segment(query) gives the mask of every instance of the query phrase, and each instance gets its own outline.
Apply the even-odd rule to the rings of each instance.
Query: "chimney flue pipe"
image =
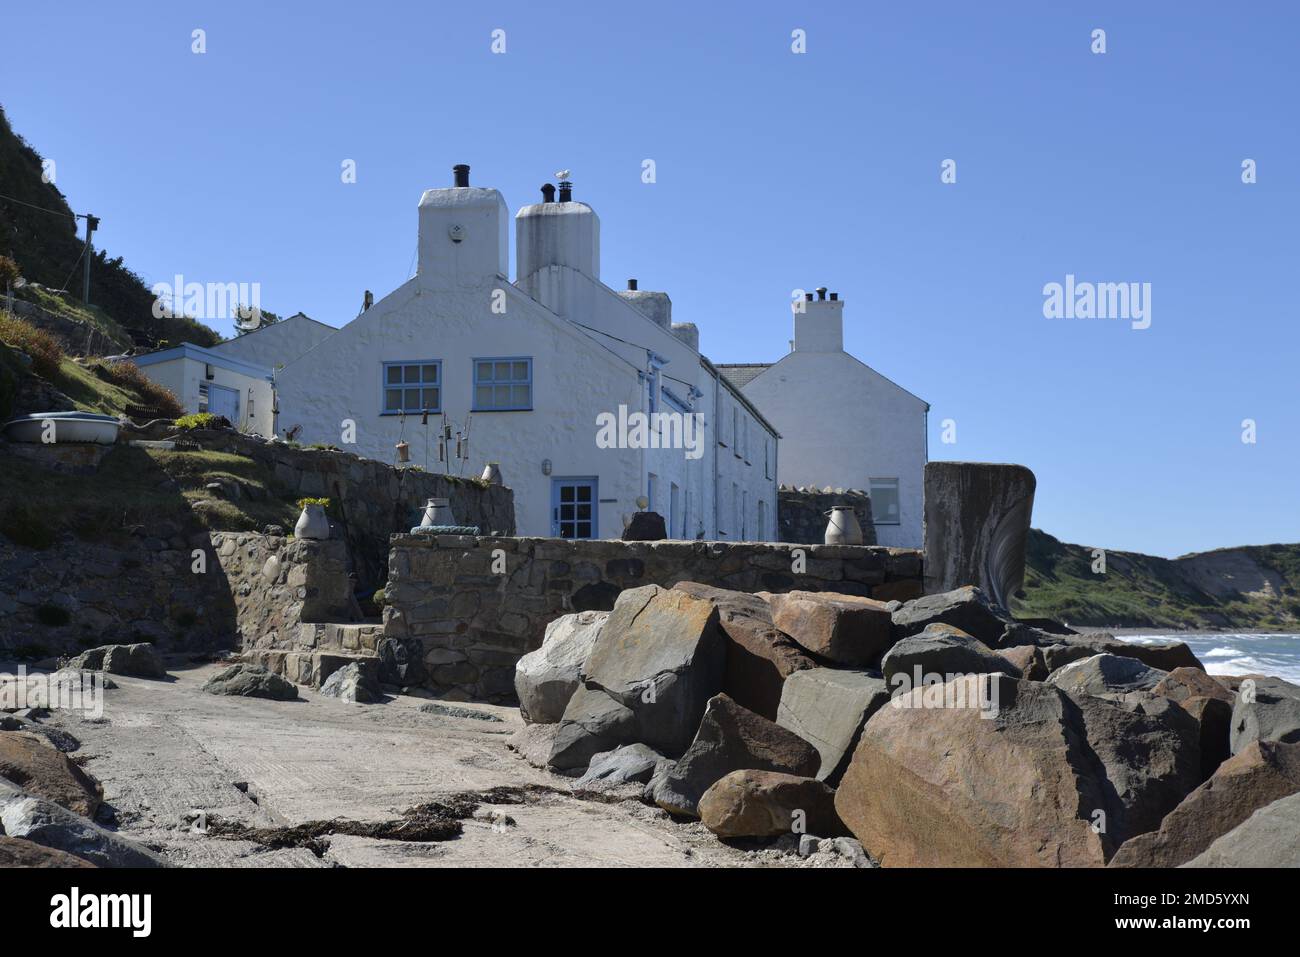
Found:
[[[470,166],[466,164],[458,164],[453,166],[454,182],[454,186],[460,188],[467,187],[470,185],[469,180]]]

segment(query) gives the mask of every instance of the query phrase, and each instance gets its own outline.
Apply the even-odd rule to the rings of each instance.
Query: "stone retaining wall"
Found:
[[[566,612],[611,608],[622,589],[649,584],[668,586],[687,580],[743,591],[829,590],[884,599],[908,599],[921,595],[922,561],[919,550],[769,543],[572,541],[542,538],[399,535],[392,538],[381,653],[405,661],[407,683],[420,684],[454,697],[494,701],[512,701],[514,664],[521,655],[540,646],[547,623]],[[796,572],[796,557],[805,562]]]
[[[341,540],[309,540],[257,533],[213,532],[210,544],[232,598],[235,612],[235,637],[241,650],[298,648],[303,624],[354,622],[362,617],[352,594],[351,569],[346,543]]]
[[[827,492],[783,486],[778,490],[778,534],[782,542],[818,544],[824,542],[825,531],[829,520],[826,514],[833,506],[852,506],[862,530],[865,545],[874,545],[876,541],[870,496],[866,491],[849,489],[838,492]]]
[[[283,443],[269,443],[229,430],[195,430],[184,436],[206,449],[247,456],[273,472],[277,482],[291,493],[303,497],[329,497],[342,521],[360,587],[368,589],[381,585],[386,577],[388,537],[395,532],[404,532],[419,523],[423,506],[429,497],[447,497],[457,524],[476,526],[485,534],[513,535],[515,528],[513,492],[504,486],[486,486],[476,481],[393,466],[346,452],[297,448]]]

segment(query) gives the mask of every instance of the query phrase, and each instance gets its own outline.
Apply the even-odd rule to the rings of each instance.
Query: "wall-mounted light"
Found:
[[[542,463],[542,473],[548,476],[552,474],[552,464],[550,459],[544,459]]]

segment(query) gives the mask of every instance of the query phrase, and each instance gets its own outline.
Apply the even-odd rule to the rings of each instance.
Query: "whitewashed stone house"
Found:
[[[543,187],[543,202],[523,207],[515,217],[517,276],[509,282],[509,213],[498,190],[469,186],[468,167],[458,166],[455,187],[425,191],[420,201],[417,274],[304,353],[276,359],[280,435],[295,429],[298,441],[328,443],[391,463],[398,442],[406,442],[412,465],[476,477],[487,462],[499,463],[505,483],[514,489],[518,533],[571,538],[618,537],[641,497],[667,519],[670,538],[773,539],[776,525],[777,433],[761,413],[699,353],[695,325],[671,322],[671,302],[665,293],[612,289],[600,281],[600,223],[592,207],[572,200],[571,183]],[[467,461],[439,462],[438,437],[444,414],[453,430],[468,437]],[[637,414],[657,416],[653,427],[637,429]],[[273,326],[243,339],[275,332]]]
[[[785,485],[869,489],[877,542],[887,546],[918,547],[922,546],[923,478],[927,456],[927,403],[843,350],[843,299],[821,287],[793,304],[794,330],[791,352],[774,364],[721,364],[722,375],[756,405],[783,436],[778,480]]]
[[[300,312],[292,316],[235,337],[211,347],[212,351],[254,364],[273,368],[297,358],[337,331],[334,327],[319,322]]]
[[[235,428],[265,436],[273,436],[275,398],[272,368],[247,361],[190,343],[183,343],[178,346],[134,357],[131,361],[150,379],[171,390],[176,396],[187,413],[210,413],[225,416]]]

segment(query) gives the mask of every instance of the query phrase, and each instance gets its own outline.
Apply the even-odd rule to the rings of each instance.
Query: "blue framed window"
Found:
[[[531,410],[533,406],[532,378],[533,360],[529,357],[475,358],[473,382],[473,411],[498,411]]]
[[[381,407],[382,414],[389,415],[402,413],[441,412],[441,391],[442,381],[440,360],[424,360],[420,361],[392,361],[383,363]]]
[[[568,539],[592,539],[598,536],[598,477],[573,478],[552,478],[552,536]]]

